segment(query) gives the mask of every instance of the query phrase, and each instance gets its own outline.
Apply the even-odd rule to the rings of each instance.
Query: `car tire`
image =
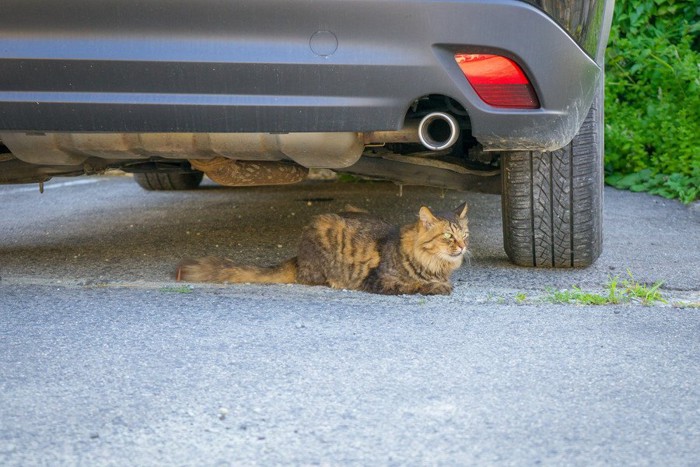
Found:
[[[134,181],[145,190],[152,191],[189,190],[197,188],[201,183],[204,174],[200,172],[179,173],[175,172],[153,172],[149,173],[134,173]]]
[[[570,144],[561,149],[550,152],[516,152],[505,154],[502,160],[502,207],[504,246],[509,259],[515,264],[528,267],[559,268],[583,267],[591,265],[600,255],[602,248],[603,176],[603,95],[599,92],[579,131]]]

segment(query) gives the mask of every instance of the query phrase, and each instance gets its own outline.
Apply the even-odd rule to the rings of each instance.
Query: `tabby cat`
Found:
[[[468,246],[467,204],[463,203],[453,212],[435,215],[425,206],[420,208],[418,221],[401,227],[395,227],[352,206],[339,214],[327,214],[316,216],[303,230],[296,257],[270,267],[241,266],[228,259],[211,257],[182,261],[177,270],[177,280],[197,282],[244,283],[295,283],[311,285],[324,285],[340,289],[350,289],[382,294],[450,294],[452,290],[450,275],[461,265]]]

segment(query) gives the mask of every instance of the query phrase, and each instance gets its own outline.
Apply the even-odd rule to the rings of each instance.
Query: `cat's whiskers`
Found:
[[[470,250],[466,250],[463,256],[466,262],[467,266],[471,267],[471,260],[473,255],[471,251]]]

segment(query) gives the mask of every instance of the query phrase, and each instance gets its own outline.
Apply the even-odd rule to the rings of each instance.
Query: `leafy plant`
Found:
[[[639,191],[648,191],[662,196],[677,198],[687,203],[697,200],[700,190],[700,84],[700,11],[695,0],[616,0],[615,15],[606,60],[606,182],[614,186]],[[637,177],[625,178],[638,172],[644,172]]]
[[[601,294],[585,291],[577,286],[573,286],[571,290],[548,290],[548,294],[547,300],[553,303],[575,304],[586,305],[607,305],[633,301],[638,301],[645,305],[649,305],[658,302],[666,303],[659,290],[663,282],[657,282],[650,286],[637,282],[631,272],[627,270],[628,278],[620,282],[619,276],[611,277],[606,285],[607,294]]]
[[[605,180],[608,184],[620,189],[627,189],[634,192],[639,192],[643,191],[670,199],[678,199],[684,203],[688,203],[692,202],[700,196],[700,167],[694,169],[692,176],[688,176],[678,173],[670,175],[656,174],[650,169],[645,169],[638,172],[625,175],[619,173],[606,176]]]
[[[658,289],[662,286],[662,281],[658,281],[650,287],[639,283],[635,280],[629,268],[627,271],[629,278],[624,280],[622,284],[624,288],[624,293],[628,298],[640,300],[644,304],[651,304],[657,301],[664,303],[666,303]]]
[[[604,305],[618,302],[611,302],[607,297],[595,293],[585,292],[577,286],[573,286],[572,290],[551,290],[549,300],[554,303],[568,304],[573,303],[584,305]]]

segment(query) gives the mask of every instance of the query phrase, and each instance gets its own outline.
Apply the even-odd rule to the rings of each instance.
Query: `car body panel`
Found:
[[[253,2],[161,0],[62,1],[6,0],[0,32],[0,132],[234,132],[238,133],[357,132],[401,129],[412,102],[425,95],[446,95],[461,104],[469,115],[472,135],[488,150],[552,150],[566,145],[577,132],[592,102],[602,69],[551,17],[525,2],[501,0],[492,1],[302,0],[258,0]],[[496,109],[480,101],[453,59],[456,52],[501,54],[517,61],[529,77],[542,106],[538,110]]]

